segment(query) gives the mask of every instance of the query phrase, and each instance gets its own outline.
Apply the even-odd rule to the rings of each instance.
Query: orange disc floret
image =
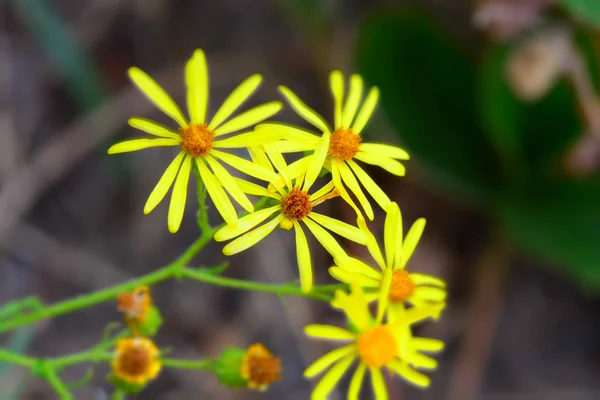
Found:
[[[339,129],[331,134],[329,149],[329,153],[331,156],[340,160],[349,160],[353,158],[359,150],[361,139],[360,135],[354,133],[350,130],[346,129]]]
[[[393,302],[403,302],[409,299],[413,294],[415,290],[416,286],[409,273],[404,270],[394,270],[390,287],[389,296],[389,300]]]
[[[144,322],[149,309],[152,304],[152,298],[148,286],[140,286],[129,292],[122,292],[117,296],[118,310],[125,313],[126,318],[134,319],[140,322]]]
[[[281,359],[271,354],[267,348],[262,343],[255,343],[250,345],[243,359],[241,369],[241,376],[247,380],[247,386],[251,388],[256,388],[260,390],[265,390],[270,383],[281,379]]]
[[[291,220],[297,220],[305,218],[312,210],[312,206],[310,197],[306,191],[303,191],[298,188],[293,188],[290,192],[281,199],[282,211],[285,217]]]
[[[398,355],[399,347],[393,331],[389,326],[382,325],[370,329],[359,335],[358,340],[358,352],[362,361],[369,366],[378,368],[390,362]]]
[[[161,361],[158,359],[159,351],[155,344],[150,339],[137,337],[122,338],[117,342],[117,346],[114,358],[112,364],[113,373],[116,378],[128,383],[137,384],[144,384],[149,380],[157,376],[161,368]]]
[[[183,150],[184,150],[189,154],[193,156],[203,156],[209,153],[212,147],[212,142],[215,136],[215,133],[207,128],[206,124],[190,124],[189,126],[180,128],[181,143],[180,144]]]

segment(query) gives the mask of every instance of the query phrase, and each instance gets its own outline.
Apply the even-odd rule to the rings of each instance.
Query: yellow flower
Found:
[[[375,238],[363,224],[363,228],[368,234],[367,248],[380,269],[374,268],[355,258],[348,257],[341,261],[336,260],[336,265],[330,268],[330,274],[339,281],[347,283],[356,282],[366,289],[382,288],[386,271],[390,271],[392,275],[388,298],[389,302],[389,311],[392,315],[401,314],[405,301],[419,307],[435,304],[444,304],[446,297],[445,283],[442,279],[429,275],[418,273],[409,273],[405,271],[405,267],[417,245],[425,226],[425,218],[418,219],[412,226],[404,239],[401,214],[397,203],[391,202],[387,212],[384,229],[385,260]],[[377,298],[377,294],[369,294],[368,301]]]
[[[108,150],[109,154],[129,152],[152,147],[165,146],[180,146],[180,152],[170,164],[149,197],[143,210],[146,214],[152,211],[165,196],[174,183],[168,216],[168,228],[173,233],[179,229],[183,216],[186,200],[188,181],[193,161],[196,165],[208,193],[222,217],[229,225],[237,224],[237,213],[225,191],[246,210],[253,211],[253,205],[230,174],[220,162],[227,164],[249,175],[269,182],[275,178],[275,174],[249,161],[221,150],[254,146],[271,142],[280,138],[275,131],[272,135],[254,132],[240,133],[226,138],[222,136],[251,126],[273,115],[281,109],[282,104],[275,101],[259,105],[225,122],[232,114],[258,87],[263,77],[257,74],[253,75],[240,84],[227,98],[209,122],[206,117],[208,98],[208,71],[204,52],[198,48],[185,66],[185,77],[188,88],[187,104],[190,117],[189,121],[171,97],[149,76],[137,67],[129,68],[129,76],[142,92],[159,108],[179,124],[178,131],[146,118],[134,117],[129,120],[129,124],[133,127],[158,137],[156,138],[139,138],[118,143]]]
[[[132,319],[140,322],[144,322],[147,316],[149,309],[152,304],[152,298],[148,286],[140,286],[129,292],[122,292],[117,296],[118,310],[125,313],[126,319]]]
[[[137,337],[133,338],[130,337],[121,339],[117,342],[116,351],[112,363],[113,374],[118,379],[127,383],[143,385],[149,380],[157,376],[161,368],[161,361],[158,359],[159,351],[155,344],[150,339]]]
[[[357,399],[367,368],[370,372],[372,385],[376,400],[388,400],[388,395],[383,376],[382,370],[385,366],[392,374],[397,374],[413,384],[426,388],[430,382],[428,377],[415,369],[434,369],[437,365],[436,360],[422,353],[424,351],[437,351],[443,348],[443,342],[435,339],[407,336],[406,331],[410,332],[410,325],[439,312],[437,305],[424,308],[413,308],[394,320],[382,323],[382,308],[385,308],[385,295],[380,300],[378,316],[374,319],[369,310],[367,300],[359,284],[352,284],[350,295],[338,290],[331,305],[344,311],[354,329],[350,330],[331,325],[312,324],[305,327],[307,335],[324,339],[345,342],[342,346],[322,356],[306,369],[304,375],[311,378],[330,368],[313,390],[311,400],[324,400],[357,358],[359,362],[351,380],[348,395],[349,400]]]
[[[279,86],[280,90],[291,106],[302,118],[322,132],[321,137],[298,127],[277,123],[260,124],[257,128],[266,132],[284,132],[283,140],[275,144],[282,153],[314,150],[318,146],[320,141],[325,141],[328,148],[326,154],[319,155],[320,162],[315,165],[313,170],[307,172],[307,179],[317,176],[323,166],[331,171],[333,180],[341,195],[349,204],[356,208],[344,187],[349,188],[359,201],[371,221],[375,215],[358,181],[385,211],[391,200],[355,160],[378,166],[397,176],[404,176],[405,168],[398,160],[409,160],[409,155],[403,149],[385,144],[363,143],[360,134],[373,112],[378,100],[379,92],[376,86],[370,90],[360,110],[359,107],[363,93],[363,79],[358,75],[351,75],[349,93],[344,105],[344,85],[342,72],[336,70],[330,74],[330,84],[334,99],[334,129],[331,129],[324,119],[300,100],[291,90],[284,86]]]
[[[248,348],[246,353],[243,358],[241,368],[241,375],[247,382],[247,386],[251,388],[255,388],[263,391],[273,382],[281,379],[281,359],[271,354],[267,348],[262,343],[254,343]]]
[[[243,188],[247,193],[274,198],[280,203],[255,212],[239,219],[238,226],[226,226],[218,231],[214,236],[215,241],[224,241],[239,237],[223,247],[223,254],[232,255],[247,249],[260,241],[278,226],[288,230],[293,227],[295,232],[297,256],[301,287],[304,292],[310,291],[313,279],[310,254],[307,239],[301,226],[300,221],[309,229],[323,247],[336,259],[344,259],[348,255],[333,237],[322,226],[348,239],[361,244],[366,244],[367,235],[358,228],[325,215],[314,212],[313,208],[322,202],[339,194],[331,181],[313,194],[309,193],[313,182],[303,179],[303,174],[294,181],[289,178],[289,170],[281,154],[271,145],[266,145],[265,148],[270,160],[284,178],[285,184],[280,186],[274,181],[277,192],[272,192],[266,189],[248,182],[243,183]],[[275,214],[275,216],[267,223],[251,231],[250,230]]]

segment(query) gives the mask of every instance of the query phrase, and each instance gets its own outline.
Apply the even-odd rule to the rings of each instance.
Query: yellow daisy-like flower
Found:
[[[285,182],[285,186],[280,186],[274,181],[277,192],[272,192],[262,187],[246,182],[242,183],[244,189],[247,193],[274,198],[280,203],[255,212],[239,219],[238,226],[226,226],[218,231],[214,236],[215,241],[224,241],[239,237],[223,247],[223,254],[228,255],[233,255],[249,248],[264,238],[278,226],[288,230],[293,227],[295,232],[297,256],[301,288],[305,293],[311,290],[313,279],[310,252],[306,236],[301,226],[300,221],[309,229],[323,247],[336,259],[343,259],[347,257],[346,253],[338,243],[322,226],[348,239],[361,244],[366,244],[367,234],[358,228],[325,215],[314,212],[313,208],[327,199],[338,196],[338,192],[334,187],[334,183],[330,182],[314,193],[310,194],[312,183],[305,180],[302,175],[294,180],[289,177],[288,168],[281,154],[271,145],[265,145],[265,149],[272,163],[279,171]],[[275,214],[275,216],[267,223],[251,231],[256,226]]]
[[[446,297],[446,284],[442,279],[429,275],[418,273],[409,273],[405,271],[405,267],[417,245],[425,227],[425,218],[418,219],[411,227],[403,241],[402,217],[397,203],[391,202],[387,212],[384,229],[385,260],[375,238],[363,224],[363,228],[368,234],[367,248],[380,269],[374,268],[355,258],[348,257],[343,260],[336,261],[336,265],[330,268],[330,274],[339,281],[346,283],[356,282],[366,289],[382,289],[386,272],[391,271],[392,277],[388,296],[390,313],[394,316],[401,313],[406,302],[418,307],[427,306],[433,304],[444,304]],[[378,294],[367,294],[368,301],[376,299]]]
[[[138,337],[121,338],[117,343],[116,350],[112,363],[112,369],[115,377],[127,383],[144,385],[147,381],[156,377],[160,371],[162,364],[158,358],[159,354],[159,350],[154,343],[150,339]]]
[[[442,349],[444,345],[442,341],[434,339],[406,336],[406,330],[410,331],[410,325],[429,317],[439,312],[437,305],[424,308],[413,308],[397,318],[383,323],[382,319],[386,293],[381,296],[378,315],[374,319],[369,310],[367,300],[359,284],[352,284],[350,295],[338,290],[332,305],[343,310],[353,326],[353,331],[332,325],[311,324],[305,327],[305,332],[310,336],[347,343],[321,357],[306,369],[304,375],[311,378],[330,368],[313,390],[311,400],[324,400],[357,358],[359,362],[351,380],[347,398],[351,400],[357,400],[367,368],[370,372],[372,385],[377,400],[388,400],[388,394],[382,371],[385,366],[390,373],[399,375],[408,381],[420,387],[427,387],[430,383],[429,378],[416,369],[434,369],[437,365],[437,361],[421,352],[428,351],[437,351]]]
[[[188,89],[187,102],[190,120],[187,119],[172,98],[149,76],[137,67],[129,68],[129,76],[142,92],[159,108],[179,124],[178,131],[146,118],[134,117],[128,121],[131,126],[157,137],[128,140],[114,145],[108,150],[109,154],[128,152],[159,146],[179,146],[181,150],[168,167],[147,200],[144,209],[146,214],[152,211],[165,196],[174,183],[168,215],[168,228],[173,233],[179,229],[183,216],[186,200],[188,181],[193,162],[195,162],[207,191],[224,220],[231,225],[237,224],[237,213],[226,192],[247,211],[253,211],[253,205],[230,174],[220,162],[230,165],[244,173],[262,180],[271,181],[277,177],[274,173],[245,159],[223,151],[227,149],[242,148],[269,143],[280,138],[277,132],[245,132],[224,138],[223,136],[251,126],[268,118],[280,110],[283,105],[277,101],[261,104],[225,122],[232,114],[258,87],[263,78],[258,74],[253,75],[240,84],[227,98],[209,122],[206,117],[208,101],[208,70],[205,56],[202,50],[197,49],[186,65],[185,76]]]
[[[282,367],[280,358],[271,354],[267,348],[262,343],[254,343],[248,347],[247,351],[242,360],[241,373],[242,378],[247,379],[247,387],[264,391],[273,382],[281,379],[281,373]]]
[[[269,132],[284,132],[283,140],[275,144],[282,153],[315,150],[321,141],[326,142],[328,151],[323,154],[315,154],[320,160],[306,174],[306,180],[315,180],[323,166],[330,170],[336,187],[344,199],[356,209],[354,203],[347,193],[346,186],[355,195],[371,221],[374,217],[373,210],[358,181],[385,211],[391,200],[355,160],[378,166],[397,176],[405,176],[405,167],[397,160],[409,160],[409,154],[401,148],[384,144],[370,143],[363,143],[360,134],[374,111],[379,95],[378,88],[372,87],[359,111],[359,107],[363,93],[363,79],[357,74],[351,76],[349,94],[344,104],[344,84],[342,72],[336,70],[330,74],[330,84],[334,99],[334,129],[331,129],[323,118],[299,99],[291,90],[281,85],[279,89],[293,109],[304,119],[322,132],[321,137],[298,127],[277,123],[260,124],[257,128]]]

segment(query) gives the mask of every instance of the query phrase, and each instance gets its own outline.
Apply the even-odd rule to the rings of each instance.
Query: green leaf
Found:
[[[564,7],[571,13],[573,17],[598,28],[600,28],[600,2],[596,0],[559,0],[559,3]]]
[[[476,81],[475,65],[448,39],[449,35],[438,28],[426,17],[418,13],[400,11],[373,15],[364,23],[360,34],[358,50],[360,70],[368,82],[379,87],[381,92],[381,106],[393,126],[412,155],[419,159],[436,182],[480,199],[491,196],[503,187],[498,158],[480,126],[477,114]]]

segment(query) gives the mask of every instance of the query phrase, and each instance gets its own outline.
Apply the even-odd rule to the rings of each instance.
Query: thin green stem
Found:
[[[0,361],[3,361],[18,365],[25,367],[32,367],[37,361],[37,359],[16,353],[0,348]]]
[[[73,396],[68,389],[66,385],[60,378],[57,373],[54,369],[48,369],[46,377],[48,381],[57,393],[58,393],[62,400],[68,400],[73,399]]]
[[[211,359],[191,360],[185,359],[163,358],[161,362],[163,366],[178,368],[189,369],[196,369],[211,370],[213,367],[214,361]]]
[[[210,229],[210,224],[206,207],[206,200],[207,194],[205,186],[195,163],[193,165],[193,169],[196,180],[197,186],[197,196],[199,205],[197,215],[197,223],[200,230],[203,234]]]

